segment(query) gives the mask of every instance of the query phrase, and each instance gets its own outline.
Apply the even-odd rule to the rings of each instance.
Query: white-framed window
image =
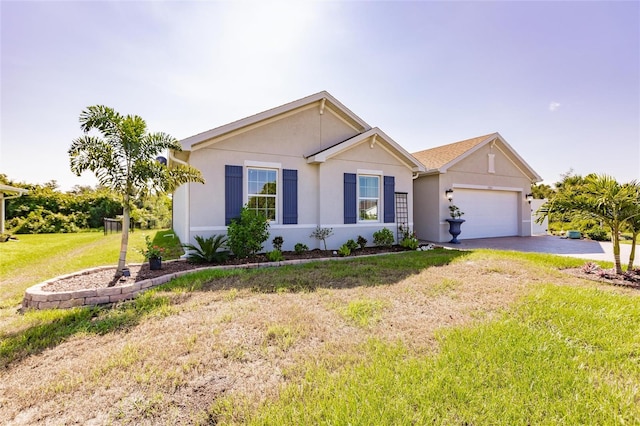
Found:
[[[358,176],[358,213],[359,221],[380,221],[380,176],[362,174]]]
[[[251,167],[247,167],[247,208],[261,213],[271,222],[276,222],[278,215],[277,209],[278,201],[278,170],[265,168]]]

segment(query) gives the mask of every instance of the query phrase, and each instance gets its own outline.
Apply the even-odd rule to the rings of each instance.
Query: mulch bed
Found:
[[[622,275],[609,274],[605,277],[602,277],[597,274],[593,273],[588,273],[584,272],[581,268],[572,268],[561,270],[563,272],[576,277],[585,279],[600,283],[631,288],[635,289],[640,290],[640,281],[635,281],[627,279]]]
[[[225,262],[217,264],[199,264],[191,263],[185,260],[163,261],[161,270],[150,270],[148,262],[140,265],[129,265],[130,276],[114,279],[116,267],[98,269],[72,275],[55,281],[44,286],[41,290],[52,292],[72,291],[76,290],[102,288],[114,286],[122,286],[157,277],[187,270],[192,270],[205,267],[225,265],[245,265],[255,263],[268,263],[269,261],[265,255],[261,254],[252,258],[238,259],[231,257]],[[284,260],[307,259],[316,259],[338,257],[333,251],[314,249],[300,254],[293,252],[283,252]],[[366,255],[407,251],[402,246],[393,246],[391,247],[369,247],[354,251],[350,257],[355,257]]]

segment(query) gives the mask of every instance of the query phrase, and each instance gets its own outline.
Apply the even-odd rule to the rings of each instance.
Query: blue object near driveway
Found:
[[[573,239],[579,239],[581,238],[581,234],[579,231],[573,230],[567,231],[566,238]]]

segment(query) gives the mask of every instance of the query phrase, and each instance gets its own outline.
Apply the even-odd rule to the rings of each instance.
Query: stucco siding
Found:
[[[440,222],[442,218],[448,217],[448,212],[444,212],[445,206],[440,198],[444,198],[444,190],[440,188],[438,175],[420,177],[413,181],[414,205],[414,227],[417,237],[422,240],[432,241],[437,242],[442,241],[441,236]]]

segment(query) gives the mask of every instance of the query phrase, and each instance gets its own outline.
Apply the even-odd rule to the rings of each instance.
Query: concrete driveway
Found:
[[[543,235],[538,236],[524,237],[508,237],[473,239],[464,240],[459,238],[461,244],[437,243],[440,245],[451,248],[466,250],[481,248],[486,248],[502,250],[510,250],[526,252],[532,252],[547,253],[565,256],[569,256],[588,260],[601,261],[609,261],[613,262],[613,244],[610,242],[601,242],[586,240],[564,239],[557,236]],[[621,244],[621,261],[623,265],[627,265],[631,249],[631,244]]]

